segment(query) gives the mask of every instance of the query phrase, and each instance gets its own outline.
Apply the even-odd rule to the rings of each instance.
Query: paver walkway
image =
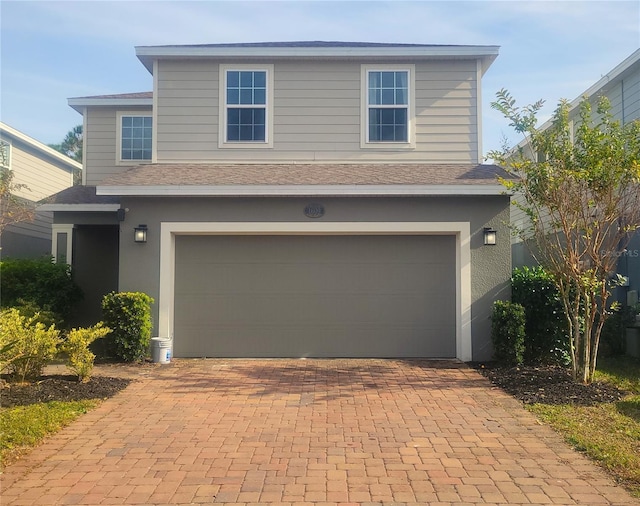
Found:
[[[639,503],[578,453],[568,448],[554,432],[539,423],[514,400],[494,388],[476,372],[457,362],[362,360],[183,360],[144,370],[128,388],[90,412],[7,469],[3,475],[2,505],[202,504],[221,503],[264,504],[418,504],[422,505],[483,504],[529,505],[534,504],[630,505]]]

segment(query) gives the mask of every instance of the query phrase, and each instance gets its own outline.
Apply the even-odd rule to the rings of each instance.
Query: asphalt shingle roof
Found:
[[[99,186],[184,186],[194,185],[213,186],[238,185],[412,185],[498,185],[497,177],[510,177],[503,169],[495,165],[453,164],[359,163],[355,164],[306,164],[302,163],[288,164],[200,164],[190,163],[140,165],[108,178],[101,182]]]
[[[42,204],[118,204],[120,201],[119,197],[115,196],[106,196],[96,195],[96,186],[72,186],[48,197],[39,202]]]

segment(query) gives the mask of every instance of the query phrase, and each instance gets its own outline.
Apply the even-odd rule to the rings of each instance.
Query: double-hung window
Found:
[[[413,85],[411,68],[394,66],[386,67],[374,67],[364,66],[363,73],[364,116],[362,123],[364,145],[372,147],[391,143],[409,145],[412,141],[412,101]]]
[[[152,116],[148,115],[123,113],[120,115],[119,158],[121,162],[136,161],[151,161],[152,157]]]
[[[221,101],[222,111],[221,146],[230,147],[264,146],[271,144],[270,133],[272,78],[272,66],[231,66],[221,65]]]

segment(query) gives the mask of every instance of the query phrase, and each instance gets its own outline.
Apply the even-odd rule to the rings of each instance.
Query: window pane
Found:
[[[240,104],[251,104],[253,103],[252,98],[252,89],[244,89],[244,88],[240,90]]]
[[[254,109],[254,120],[253,118],[254,123],[264,125],[265,123],[265,109],[259,108],[261,109]]]
[[[394,139],[394,127],[392,126],[386,125],[382,125],[381,130],[381,139],[379,140],[388,141],[393,141]]]
[[[400,72],[396,72],[395,75],[395,86],[398,88],[407,88],[408,86],[408,74],[405,70]]]
[[[398,124],[405,124],[406,126],[407,120],[407,110],[404,108],[397,108],[399,109],[394,109],[395,113],[395,123]]]
[[[142,148],[143,140],[142,138],[135,138],[133,139],[133,143],[132,145],[134,149],[140,149]]]
[[[150,149],[147,149],[143,150],[143,159],[148,160],[152,159],[151,158],[151,151]]]
[[[56,244],[56,263],[66,263],[68,234],[66,233],[57,233],[56,236],[57,243]]]
[[[395,113],[395,109],[381,109],[381,123],[386,124],[393,124],[394,122]]]
[[[370,72],[369,75],[369,88],[377,88],[381,87],[381,73],[379,72]]]
[[[369,97],[369,104],[372,105],[376,105],[381,104],[382,96],[382,90],[380,89],[372,89],[374,90],[370,90]]]
[[[259,88],[254,91],[254,97],[253,104],[266,104],[266,90],[261,88]]]
[[[122,137],[125,138],[131,138],[132,134],[132,129],[131,127],[127,127],[122,129]],[[131,119],[130,117],[129,119]]]
[[[122,150],[121,157],[124,160],[130,160],[131,158],[131,151],[129,150]]]
[[[253,85],[253,72],[247,71],[242,71],[240,74],[240,87],[252,87]]]
[[[257,88],[266,88],[266,72],[262,71],[257,71],[259,72],[254,72],[254,86]]]
[[[152,142],[150,138],[147,138],[143,139],[143,149],[148,150],[150,150],[152,147]]]
[[[382,87],[385,88],[393,88],[395,85],[395,72],[381,72],[382,76]]]
[[[239,104],[239,89],[228,89],[227,92],[227,104]]]
[[[395,103],[394,101],[395,97],[394,90],[392,89],[382,89],[382,99],[381,104],[389,105],[393,105]]]
[[[151,128],[152,126],[152,117],[143,117],[143,124],[145,128]]]
[[[395,135],[394,140],[397,141],[402,141],[406,142],[407,140],[407,130],[405,125],[400,125],[402,126],[396,126],[395,129]]]
[[[254,128],[254,136],[253,140],[256,141],[264,141],[265,139],[265,129],[264,125],[256,125]]]
[[[235,87],[235,88],[239,87],[239,72],[237,71],[228,71],[227,74],[227,87]]]
[[[143,159],[143,154],[142,150],[136,150],[132,151],[132,159],[134,159],[138,160]]]
[[[241,109],[240,112],[240,118],[239,123],[244,124],[248,124],[253,122],[253,109]]]
[[[399,88],[401,89],[396,89],[395,96],[395,104],[400,104],[404,105],[408,104],[408,96],[407,89]]]
[[[143,118],[138,116],[134,116],[136,117],[132,117],[132,125],[135,127],[142,127],[143,125]]]
[[[228,111],[228,120],[229,124],[237,124],[239,123],[239,119],[240,109],[234,108],[229,108]]]
[[[252,133],[253,129],[251,125],[241,125],[240,128],[240,140],[248,141],[253,140]]]
[[[122,126],[124,127],[128,127],[132,126],[132,117],[122,117]]]
[[[130,149],[132,146],[132,140],[129,138],[123,138],[122,141],[122,149]]]
[[[230,141],[236,141],[240,140],[239,137],[239,128],[240,127],[236,126],[229,125],[227,131],[227,139]]]

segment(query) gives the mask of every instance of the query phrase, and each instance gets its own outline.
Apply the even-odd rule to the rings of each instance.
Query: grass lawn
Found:
[[[96,406],[101,401],[95,400],[83,400],[66,402],[54,401],[10,408],[0,409],[0,465],[4,466],[17,458],[28,450],[41,442],[45,436],[56,432],[80,416]]]
[[[582,406],[533,404],[527,408],[563,435],[568,442],[604,467],[636,497],[640,497],[640,360],[629,357],[618,357],[614,359],[599,359],[596,380],[610,382],[622,389],[631,392],[631,395],[616,403],[605,403],[588,407]]]

